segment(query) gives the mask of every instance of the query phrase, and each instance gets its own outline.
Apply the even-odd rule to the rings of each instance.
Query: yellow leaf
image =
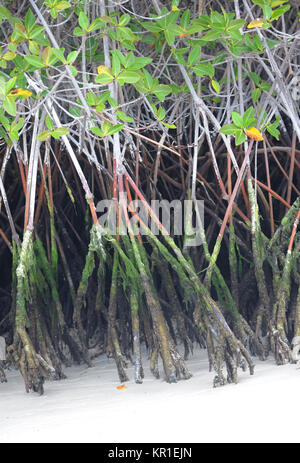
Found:
[[[119,385],[121,386],[117,386],[118,391],[119,390],[123,390],[126,389],[126,386],[124,385]]]
[[[256,18],[258,19],[255,19],[248,24],[247,28],[250,29],[255,28],[259,28],[263,27],[264,23],[264,19],[260,18]]]
[[[279,6],[285,3],[287,3],[288,0],[275,0],[271,3],[270,7],[271,5],[271,8],[276,8],[274,7]]]
[[[26,98],[30,97],[32,94],[32,92],[28,90],[20,88],[18,88],[10,91],[9,96],[22,96]]]
[[[98,74],[105,74],[111,76],[112,76],[112,72],[110,68],[109,67],[104,65],[99,65],[101,66],[98,66],[97,70]]]
[[[249,138],[254,140],[256,141],[260,141],[264,140],[263,136],[262,135],[258,129],[254,127],[250,127],[249,129],[245,129],[245,133]]]
[[[17,56],[16,53],[12,52],[6,52],[3,56],[2,58],[7,61],[12,60]]]

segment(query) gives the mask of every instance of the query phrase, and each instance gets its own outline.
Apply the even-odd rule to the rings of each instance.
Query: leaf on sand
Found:
[[[256,18],[258,19],[255,19],[248,24],[247,28],[250,29],[255,28],[259,28],[263,27],[264,23],[264,19],[260,18]]]
[[[117,386],[117,389],[120,390],[125,390],[126,388],[126,386],[125,385],[124,385]]]
[[[254,140],[256,141],[260,141],[264,140],[263,136],[262,135],[258,129],[254,127],[250,127],[249,129],[245,129],[245,133],[249,138]]]

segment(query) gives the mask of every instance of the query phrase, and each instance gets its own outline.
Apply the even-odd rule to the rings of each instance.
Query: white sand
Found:
[[[187,363],[193,375],[192,379],[171,384],[153,378],[148,368],[149,360],[145,369],[146,377],[142,385],[136,385],[132,379],[126,384],[126,390],[116,390],[119,383],[114,361],[103,356],[96,359],[94,368],[88,368],[84,365],[65,369],[68,378],[62,381],[46,382],[45,387],[45,394],[40,397],[34,393],[26,394],[22,378],[18,372],[12,371],[7,372],[8,383],[0,385],[0,442],[55,442],[154,443],[232,442],[300,442],[300,370],[298,365],[275,366],[273,359],[262,362],[256,360],[255,374],[251,377],[248,373],[239,372],[240,381],[238,385],[229,385],[216,389],[212,388],[213,373],[209,373],[206,351],[197,350],[192,358]],[[133,379],[133,369],[130,365],[128,372]]]

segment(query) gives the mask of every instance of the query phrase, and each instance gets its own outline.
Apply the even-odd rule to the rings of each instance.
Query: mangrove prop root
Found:
[[[78,288],[74,304],[73,321],[74,325],[78,331],[79,338],[81,343],[81,350],[85,360],[88,366],[92,366],[89,356],[86,337],[85,331],[82,322],[81,312],[83,307],[86,305],[86,300],[85,300],[88,289],[89,280],[94,270],[95,266],[95,253],[102,254],[102,244],[99,240],[99,231],[97,225],[93,225],[91,229],[90,236],[90,240],[88,252],[86,258],[81,280]]]
[[[108,313],[108,325],[109,337],[114,358],[116,363],[119,376],[121,382],[128,381],[128,377],[124,369],[127,368],[127,361],[121,351],[116,328],[117,299],[118,283],[118,272],[119,260],[117,251],[115,251],[114,256],[111,287],[110,292],[110,299]]]
[[[271,347],[274,353],[276,362],[279,365],[283,365],[292,362],[292,353],[287,339],[285,333],[284,329],[279,329],[275,326],[273,322],[270,322],[270,339]]]
[[[0,361],[0,383],[8,382],[7,381],[6,376],[4,370],[2,366],[2,361]]]
[[[153,375],[156,379],[159,379],[160,375],[159,373],[158,362],[159,351],[158,348],[154,348],[152,352],[151,351],[150,362],[150,370]]]
[[[40,394],[41,395],[45,392],[43,387],[45,379],[50,377],[55,378],[55,369],[50,365],[47,362],[41,355],[36,352],[26,332],[19,328],[17,334],[20,340],[18,344],[18,353],[15,349],[14,345],[8,347],[8,352],[11,354],[15,364],[20,370],[24,380],[26,392],[31,390]]]
[[[168,263],[164,260],[159,260],[158,255],[157,248],[154,248],[152,256],[156,263],[156,266],[159,270],[167,297],[167,299],[170,303],[169,308],[171,309],[173,317],[176,319],[177,328],[180,338],[184,345],[185,352],[184,355],[184,359],[186,360],[190,352],[192,352],[192,343],[188,335],[187,330],[185,324],[184,317],[176,291],[169,268]]]
[[[300,285],[298,288],[298,292],[296,306],[295,321],[294,332],[294,336],[292,342],[292,348],[293,346],[292,353],[292,360],[295,364],[298,360],[298,356],[300,351]]]
[[[143,381],[144,375],[142,364],[141,352],[140,335],[140,328],[138,308],[138,298],[136,293],[133,288],[130,295],[130,301],[132,320],[132,325],[133,347],[133,353],[135,369],[135,382],[140,385]]]
[[[271,304],[267,289],[267,285],[264,270],[263,271],[264,249],[263,240],[260,225],[257,200],[256,201],[255,192],[252,183],[252,179],[248,178],[248,184],[249,200],[251,208],[251,224],[252,246],[253,257],[255,273],[260,302],[256,326],[256,335],[259,336],[264,316],[269,322]]]
[[[293,363],[297,363],[300,350],[300,336],[295,336],[292,341],[292,359]]]

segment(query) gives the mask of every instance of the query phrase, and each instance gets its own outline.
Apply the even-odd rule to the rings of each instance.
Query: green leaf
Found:
[[[38,45],[43,46],[50,46],[50,43],[48,39],[44,34],[45,33],[41,33],[34,37],[34,40]],[[33,38],[32,36],[31,34],[31,38]]]
[[[266,128],[269,133],[278,140],[279,140],[280,133],[278,129],[274,127],[270,126],[267,126]]]
[[[19,122],[15,122],[14,121],[13,126],[16,130],[20,130],[23,127],[24,123],[24,118],[22,117],[17,121]]]
[[[29,8],[25,16],[24,24],[27,31],[30,31],[31,27],[35,24],[35,17],[30,8]]]
[[[238,42],[242,42],[243,37],[239,30],[233,30],[228,32],[229,35],[234,41]],[[244,47],[245,52],[247,50],[245,46]],[[241,43],[240,46],[241,48]]]
[[[148,71],[144,69],[143,71],[145,78],[146,83],[149,90],[151,91],[152,87],[153,89],[154,81],[152,77]]]
[[[98,127],[96,126],[92,127],[90,127],[90,131],[92,132],[99,137],[103,137],[104,135],[103,131]]]
[[[171,89],[168,85],[160,84],[159,83],[152,91],[152,93],[162,102],[164,101],[166,96],[171,93]]]
[[[93,31],[104,27],[105,26],[105,22],[99,17],[100,18],[97,18],[90,24],[88,28],[88,32],[92,32]]]
[[[130,41],[134,41],[135,40],[135,36],[130,28],[121,26],[118,26],[117,29],[117,40],[122,41],[126,40]]]
[[[11,140],[18,141],[19,139],[19,135],[17,130],[13,129],[11,131],[10,129],[9,135],[11,139]]]
[[[52,18],[56,19],[58,16],[58,11],[56,9],[52,8],[50,10],[50,14],[52,17]]]
[[[81,117],[82,113],[81,114],[81,109],[77,107],[73,106],[72,105],[69,109],[70,113],[75,117]]]
[[[16,22],[15,27],[12,36],[12,41],[15,41],[19,39],[20,38],[26,39],[27,37],[27,32],[23,24],[17,23]]]
[[[191,34],[199,32],[206,30],[211,26],[211,23],[210,18],[206,15],[200,15],[200,17],[193,20],[192,19],[192,24],[190,28],[188,29],[188,33]]]
[[[270,20],[272,15],[272,9],[271,7],[267,5],[264,5],[260,7],[262,8],[265,18],[268,20]]]
[[[160,106],[159,107],[157,112],[157,116],[160,121],[164,119],[166,114],[166,112],[164,108]]]
[[[242,128],[244,127],[243,124],[243,117],[238,113],[234,111],[232,113],[232,119],[236,127]]]
[[[163,121],[160,121],[164,126],[171,129],[175,129],[177,128],[175,124],[170,124]]]
[[[95,82],[102,85],[109,84],[114,81],[114,77],[107,74],[103,74],[96,76],[95,81]]]
[[[96,109],[97,113],[102,113],[105,109],[105,105],[104,103],[100,103],[96,105]]]
[[[51,132],[47,130],[48,131],[44,131],[40,133],[37,137],[38,140],[41,141],[45,141],[49,139],[51,135]]]
[[[73,29],[73,35],[76,36],[81,36],[85,35],[85,31],[78,27],[75,27],[74,31]]]
[[[128,70],[124,70],[123,72],[119,74],[119,76],[115,79],[121,84],[119,85],[123,85],[125,83],[134,83],[138,82],[141,78],[142,77],[141,74],[135,71]]]
[[[131,51],[127,54],[126,59],[122,54],[123,60],[121,61],[120,59],[120,61],[123,65],[125,68],[129,68],[134,62],[136,58],[132,51]]]
[[[247,128],[250,124],[252,125],[256,120],[254,117],[254,113],[255,113],[254,109],[252,106],[247,109],[248,110],[244,113],[243,118],[243,123],[242,127],[245,128]]]
[[[16,44],[12,42],[8,44],[8,49],[13,52],[16,52],[17,48],[17,44]]]
[[[244,142],[245,142],[246,138],[247,138],[244,132],[242,131],[244,130],[238,130],[235,134],[235,145],[238,146]]]
[[[5,94],[8,94],[10,91],[15,85],[17,80],[17,76],[14,77],[7,82],[6,81],[5,88]]]
[[[181,27],[185,30],[188,28],[190,21],[190,11],[188,8],[183,14],[181,18],[180,23]]]
[[[164,32],[165,37],[167,42],[170,46],[174,43],[176,36],[176,34],[170,30],[168,29],[167,28]]]
[[[0,115],[0,121],[1,123],[7,131],[9,130],[10,122],[8,118],[1,114]]]
[[[240,29],[245,24],[245,20],[243,19],[237,19],[232,21],[231,21],[228,27],[228,31],[231,31]]]
[[[122,66],[127,67],[126,64],[128,58],[130,54],[130,53],[128,54],[126,58],[125,57],[119,50],[116,49],[111,51],[112,56],[117,56],[119,60],[122,65]]]
[[[173,84],[169,84],[169,86],[171,89],[172,94],[174,95],[178,94],[182,92],[182,90],[180,86],[181,85]]]
[[[66,9],[71,7],[71,6],[70,2],[62,0],[55,4],[54,8],[57,10],[61,10]]]
[[[133,42],[128,40],[123,40],[121,43],[122,47],[128,50],[132,50],[132,51],[136,50],[136,48]]]
[[[132,70],[138,70],[144,67],[149,64],[153,61],[152,58],[142,57],[137,57],[139,58],[135,58],[133,62],[128,66],[127,65],[127,69]]]
[[[11,51],[7,52],[2,56],[2,60],[3,59],[7,61],[10,61],[14,59],[16,57],[16,53],[15,53]]]
[[[155,22],[143,22],[142,25],[144,28],[150,32],[157,33],[162,31],[162,27]]]
[[[255,104],[259,99],[261,95],[261,89],[259,88],[257,88],[253,90],[251,94],[252,99]]]
[[[116,114],[118,119],[119,119],[125,122],[134,122],[134,119],[132,117],[128,116],[123,112],[119,110],[118,110]]]
[[[116,125],[112,125],[111,127],[106,133],[107,137],[109,135],[112,135],[119,132],[124,128],[124,124],[114,124]]]
[[[32,29],[30,33],[30,39],[35,39],[36,41],[38,40],[37,37],[41,35],[41,32],[45,29],[44,26],[35,25]]]
[[[78,72],[75,66],[71,65],[69,65],[69,68],[71,72],[73,77],[75,77],[78,73]]]
[[[211,30],[213,31],[209,31],[208,33],[201,37],[201,40],[208,41],[214,41],[221,37],[223,34],[223,32],[215,30]]]
[[[79,26],[84,30],[87,31],[89,27],[89,20],[87,16],[84,12],[81,11],[79,14],[78,19]]]
[[[97,104],[105,103],[108,99],[110,96],[110,91],[106,91],[104,92],[98,97]]]
[[[2,20],[9,19],[11,15],[10,11],[6,8],[2,6],[0,6],[0,22],[1,24]]]
[[[119,26],[125,26],[130,22],[130,18],[131,19],[129,14],[125,14],[123,15],[122,15],[119,21]]]
[[[117,76],[119,73],[121,69],[121,64],[119,59],[117,55],[114,54],[112,57],[112,72],[114,76]]]
[[[40,57],[33,55],[25,55],[24,57],[25,61],[32,66],[37,69],[39,69],[45,67],[45,65],[41,59]]]
[[[215,93],[220,93],[220,86],[219,82],[216,82],[218,81],[212,79],[211,82],[213,89],[217,92]]]
[[[228,124],[224,125],[219,131],[221,131],[219,132],[225,135],[230,135],[234,134],[237,130],[237,128],[234,124],[230,123],[232,124]]]
[[[39,55],[41,51],[38,45],[35,41],[29,40],[28,45],[29,43],[29,49],[30,53],[32,53],[34,55]]]
[[[253,72],[249,72],[249,75],[255,84],[255,85],[259,86],[261,79],[257,74]]]
[[[118,105],[116,99],[110,96],[107,99],[108,103],[114,108],[116,108]]]
[[[199,60],[200,59],[201,51],[201,47],[199,46],[194,46],[189,54],[188,59],[188,65],[191,66],[195,65]]]
[[[76,59],[78,55],[78,50],[73,50],[75,51],[70,52],[67,57],[67,60],[68,64],[72,64]]]
[[[214,75],[214,70],[215,72],[213,65],[210,63],[204,63],[195,66],[192,68],[196,75],[203,77],[207,75],[212,78]]]
[[[269,83],[265,82],[261,82],[260,88],[264,91],[268,92],[271,88],[271,85]]]
[[[89,106],[95,106],[97,103],[98,98],[97,97],[93,92],[88,92],[86,95],[86,101]]]
[[[51,132],[51,136],[55,138],[55,139],[59,139],[60,137],[68,134],[69,132],[69,130],[65,127],[60,127]]]
[[[6,112],[12,116],[16,117],[16,106],[15,99],[11,97],[6,97],[3,103],[3,106]]]
[[[280,116],[276,116],[276,117],[275,121],[271,124],[269,124],[266,128],[269,133],[278,140],[279,140],[280,132],[277,128],[279,126],[280,122]]]
[[[51,131],[53,130],[53,122],[50,116],[48,114],[45,119],[45,123],[48,129]]]

